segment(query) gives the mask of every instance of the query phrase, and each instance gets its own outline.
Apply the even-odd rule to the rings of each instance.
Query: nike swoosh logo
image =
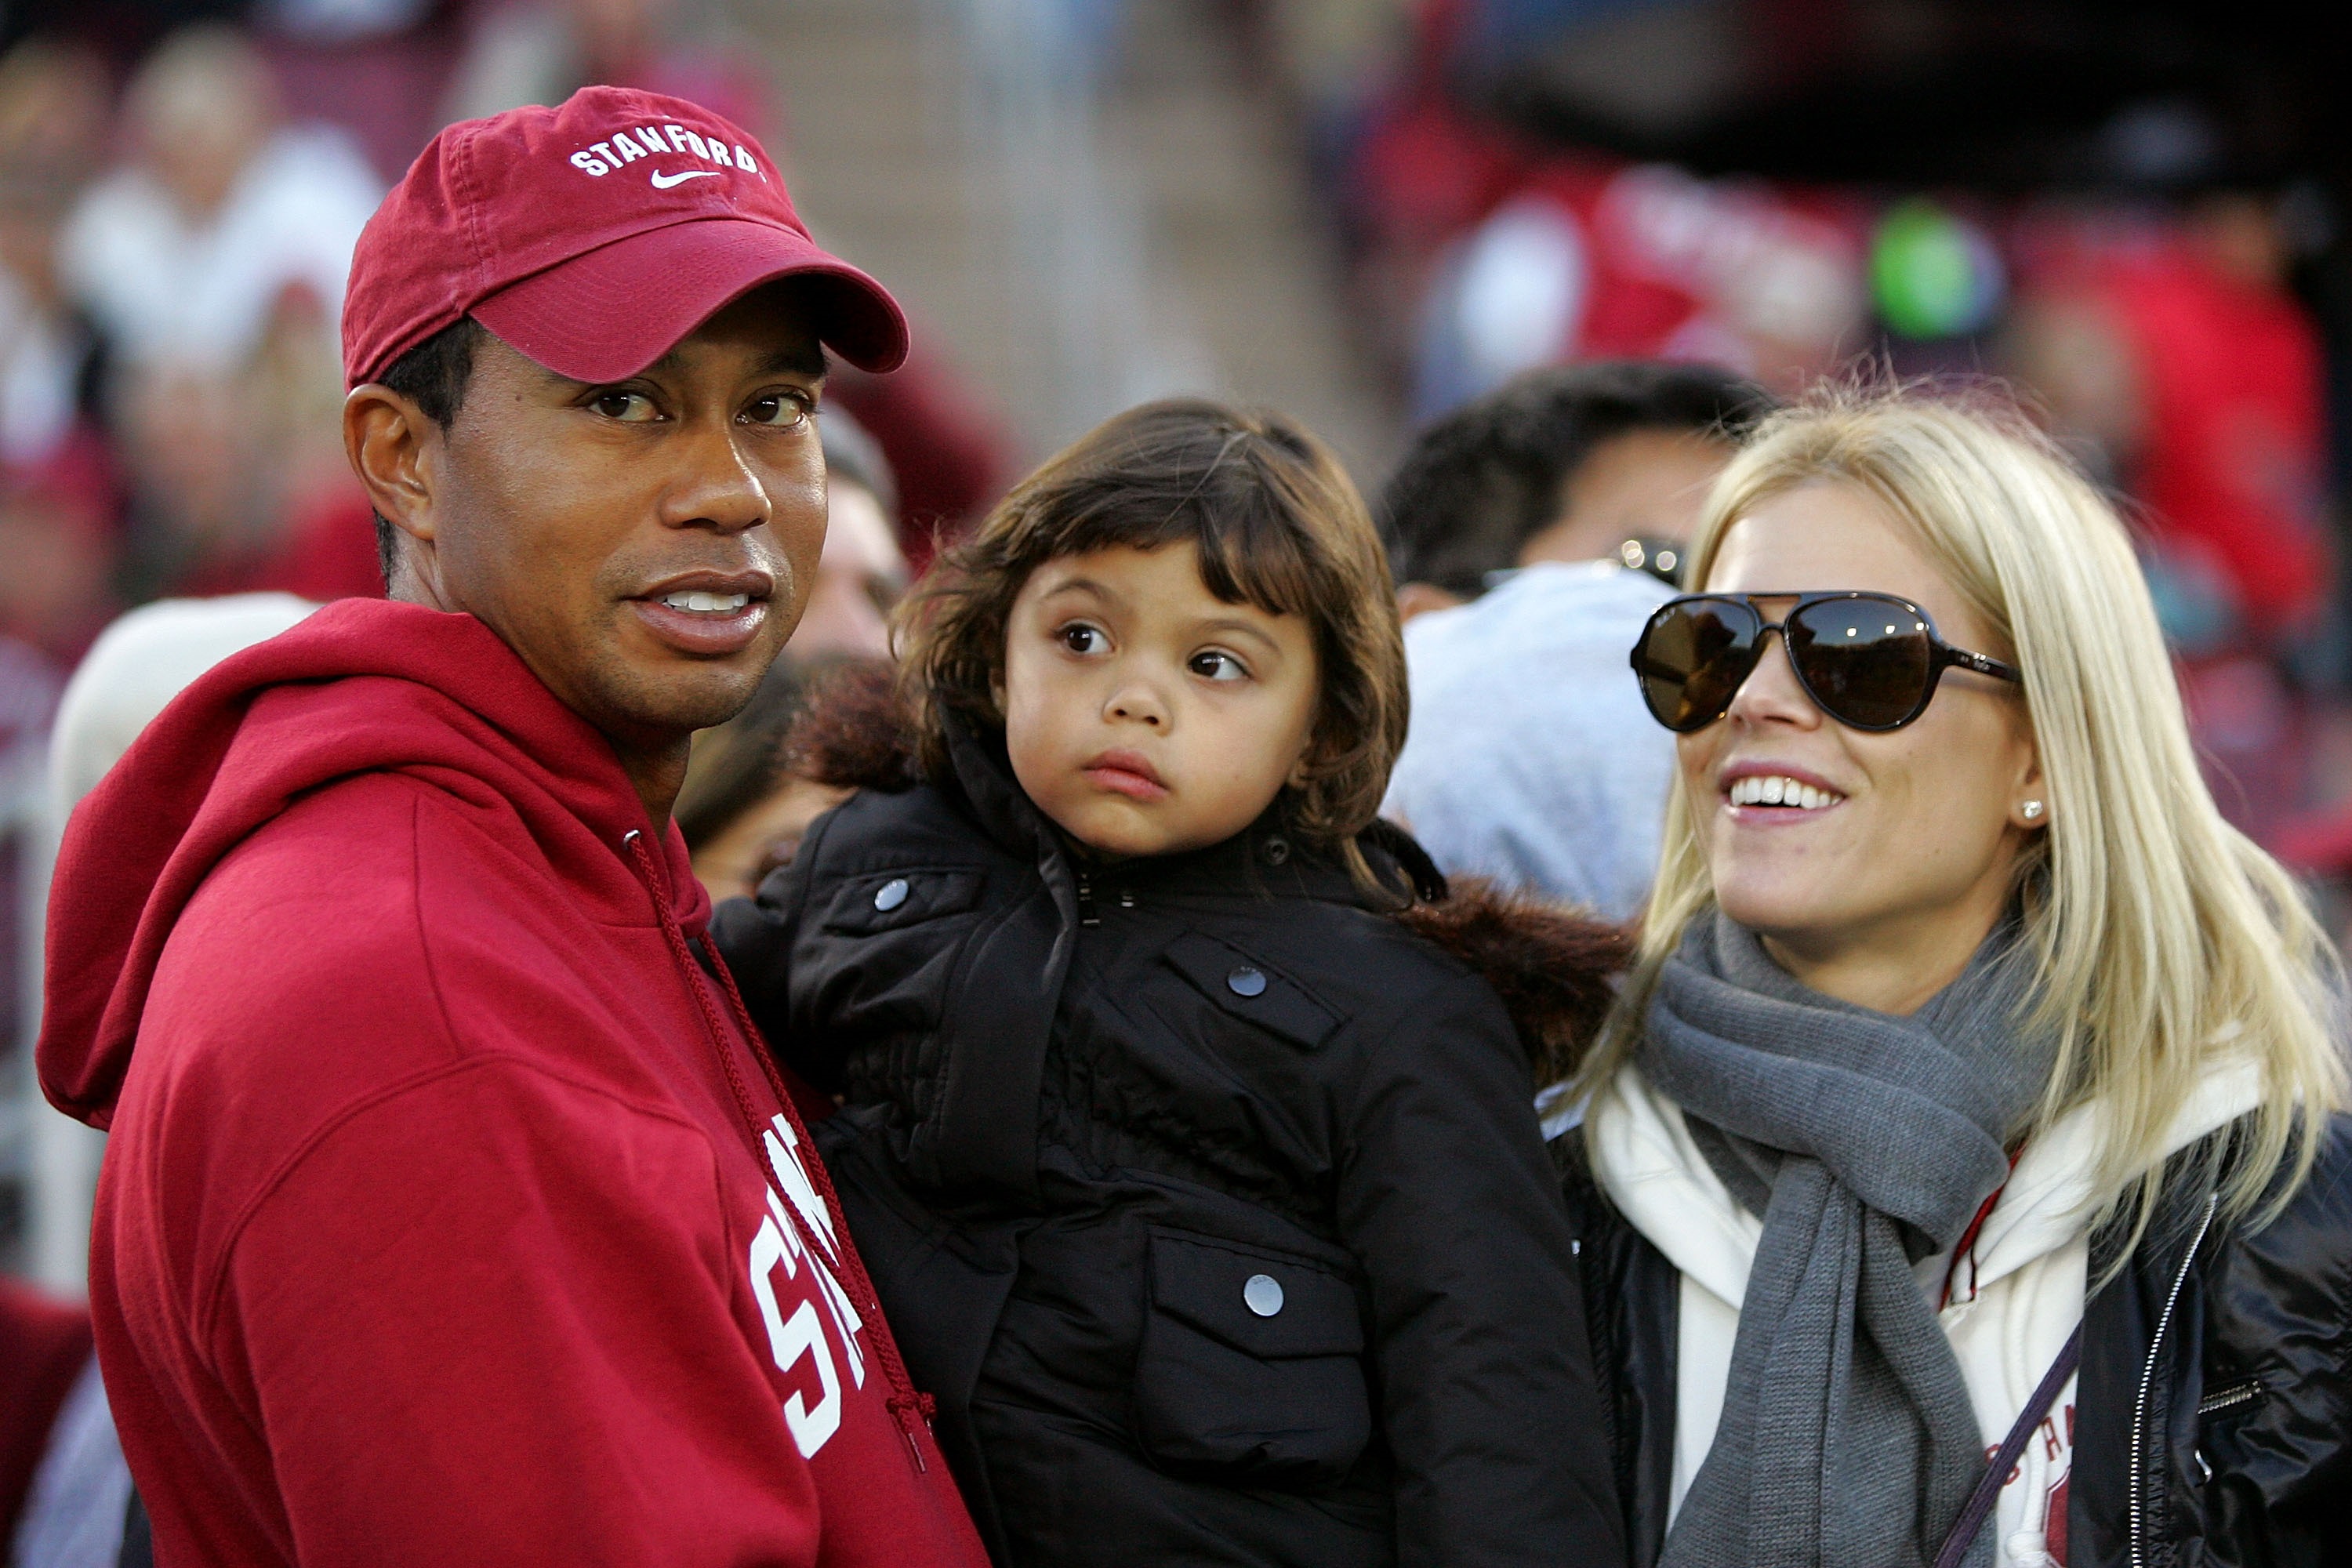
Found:
[[[658,171],[652,172],[650,175],[651,184],[657,189],[669,189],[688,180],[707,177],[716,177],[719,172],[714,170],[683,172],[674,174],[667,174]]]

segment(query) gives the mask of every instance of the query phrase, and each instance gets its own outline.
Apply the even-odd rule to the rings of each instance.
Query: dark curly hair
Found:
[[[1516,565],[1528,540],[1559,519],[1567,484],[1600,446],[1634,431],[1687,432],[1737,440],[1774,405],[1765,389],[1722,370],[1698,365],[1642,362],[1592,362],[1530,371],[1438,421],[1419,435],[1380,495],[1379,514],[1392,568],[1399,581],[1426,583],[1466,600],[1485,592],[1488,573]]]
[[[898,612],[904,700],[915,721],[922,768],[932,778],[947,773],[946,726],[951,713],[996,731],[1004,724],[994,692],[1002,685],[1010,611],[1030,574],[1048,561],[1122,546],[1148,551],[1188,540],[1198,548],[1204,587],[1220,600],[1305,618],[1317,647],[1321,684],[1305,784],[1286,791],[1289,831],[1330,851],[1360,878],[1370,878],[1354,837],[1373,821],[1406,731],[1408,707],[1402,647],[1387,562],[1360,496],[1335,458],[1318,439],[1280,415],[1192,398],[1140,405],[1105,422],[1027,477],[964,542],[948,550]]]

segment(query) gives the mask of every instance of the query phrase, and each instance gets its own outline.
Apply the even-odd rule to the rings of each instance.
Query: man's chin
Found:
[[[721,724],[735,717],[751,700],[772,659],[747,652],[723,660],[693,661],[676,659],[634,661],[625,671],[612,671],[597,684],[598,706],[632,730],[686,732]]]

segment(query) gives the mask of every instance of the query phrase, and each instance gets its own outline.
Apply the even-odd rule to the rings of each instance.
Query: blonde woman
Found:
[[[1692,553],[1694,594],[1658,610],[1633,657],[1652,712],[1677,735],[1678,773],[1641,954],[1581,1079],[1587,1119],[1556,1146],[1583,1233],[1582,1259],[1636,1563],[1671,1568],[2342,1562],[2352,1543],[2352,1157],[2330,966],[2319,933],[2282,870],[2222,821],[2197,770],[2168,658],[2124,529],[2113,510],[2029,426],[2001,415],[1885,395],[1824,399],[1769,421],[1717,483]]]

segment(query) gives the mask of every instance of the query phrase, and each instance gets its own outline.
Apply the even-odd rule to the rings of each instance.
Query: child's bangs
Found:
[[[1318,601],[1314,585],[1316,576],[1298,528],[1280,516],[1262,495],[1221,519],[1205,507],[1195,505],[1192,535],[1197,546],[1203,584],[1213,595],[1226,603],[1247,603],[1270,614],[1308,616]]]
[[[1285,516],[1262,477],[1244,464],[1230,463],[1234,480],[1171,497],[1139,497],[1131,492],[1100,496],[1093,506],[1075,508],[1037,554],[1036,562],[1122,547],[1150,551],[1189,541],[1196,546],[1203,586],[1223,603],[1251,605],[1269,614],[1308,616],[1318,602],[1316,570],[1301,524]]]

